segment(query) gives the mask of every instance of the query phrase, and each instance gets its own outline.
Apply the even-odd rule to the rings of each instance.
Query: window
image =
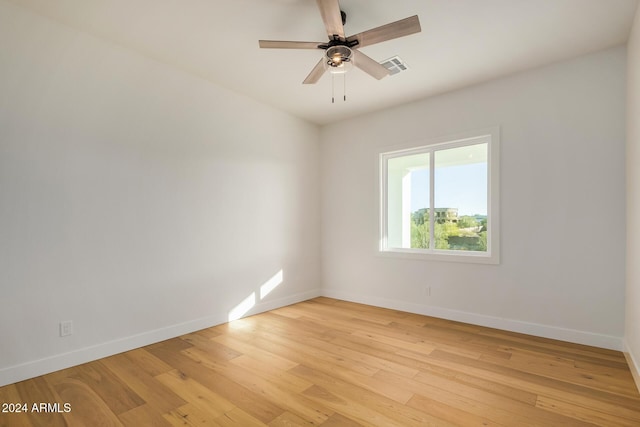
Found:
[[[383,253],[430,259],[487,263],[499,263],[498,248],[499,236],[498,213],[498,130],[433,142],[426,145],[409,147],[389,152],[380,153],[381,223],[380,249]]]

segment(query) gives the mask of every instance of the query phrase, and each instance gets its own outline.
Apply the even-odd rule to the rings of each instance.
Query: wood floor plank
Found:
[[[278,385],[281,388],[294,393],[298,393],[313,385],[307,381],[292,375],[286,371],[295,365],[291,366],[284,369],[280,368],[274,368],[271,366],[266,366],[260,361],[248,355],[243,355],[229,362],[239,367],[255,376],[259,376],[266,380]]]
[[[448,357],[438,354],[432,360],[435,366],[454,372],[458,371],[470,377],[485,381],[492,381],[504,386],[511,387],[536,396],[545,396],[581,406],[595,408],[605,413],[624,413],[626,417],[637,420],[640,426],[640,410],[620,406],[610,399],[603,400],[601,395],[596,395],[589,391],[581,388],[575,389],[568,389],[566,385],[560,382],[547,381],[543,378],[525,376],[521,377],[521,373],[503,372],[489,369],[485,366],[476,367],[469,364],[462,364],[452,356]]]
[[[157,380],[166,386],[171,389],[183,399],[197,407],[211,418],[216,418],[235,408],[235,405],[221,395],[207,388],[192,378],[188,377],[177,370],[176,370],[156,376]]]
[[[226,362],[209,359],[206,353],[191,349],[185,351],[189,357],[193,358],[198,363],[240,385],[248,390],[281,407],[285,410],[293,413],[315,425],[324,422],[333,412],[321,405],[314,405],[300,392],[291,389],[283,382],[272,383],[269,379],[269,375],[256,374],[255,369],[247,370],[230,362]],[[307,382],[298,378],[296,383]],[[288,376],[292,374],[286,372]]]
[[[63,400],[68,396],[63,396],[49,383],[45,377],[38,377],[33,379],[16,383],[15,386],[20,397],[20,402],[26,402],[29,410],[27,416],[34,427],[54,427],[67,425],[67,414],[63,413],[50,413],[32,410],[34,403],[39,408],[40,403],[55,403],[64,404],[72,400]]]
[[[167,413],[162,415],[165,420],[171,425],[175,427],[203,427],[201,426],[219,427],[218,423],[207,412],[202,410],[198,406],[188,403]]]
[[[353,371],[365,375],[373,375],[379,369],[343,357],[332,352],[328,349],[320,349],[303,343],[304,338],[289,334],[285,336],[275,332],[257,331],[251,335],[251,341],[265,350],[273,352],[284,358],[288,358],[299,363],[309,363],[312,361],[318,364],[327,364]]]
[[[68,425],[96,425],[108,427],[122,427],[123,425],[117,416],[109,406],[104,402],[93,388],[79,379],[69,378],[55,384],[54,388],[63,401],[71,403],[71,411],[63,416],[68,420]]]
[[[333,415],[326,421],[320,426],[325,427],[359,427],[363,425],[341,414],[337,413]]]
[[[159,375],[166,372],[159,372],[154,367],[148,371],[143,370],[136,359],[128,357],[128,354],[120,354],[103,359],[101,362],[122,381],[126,383],[136,394],[145,401],[147,405],[152,407],[159,412],[163,413],[188,403],[181,398],[173,391],[158,381],[151,373],[157,373],[154,375]]]
[[[599,364],[604,364],[623,368],[627,366],[623,356],[620,352],[583,345],[558,341],[545,338],[488,328],[479,329],[475,326],[456,322],[448,321],[447,326],[439,325],[449,333],[459,334],[469,340],[474,341],[490,342],[508,351],[512,348],[526,349],[554,356],[578,360],[589,361]],[[432,329],[435,325],[428,324]]]
[[[504,363],[504,366],[563,381],[569,383],[588,387],[592,387],[612,393],[629,396],[633,396],[637,393],[634,384],[630,383],[628,379],[610,372],[606,373],[601,373],[594,370],[577,367],[574,361],[551,356],[547,356],[539,353],[529,354],[515,351],[512,358]]]
[[[152,377],[164,373],[171,371],[175,368],[165,363],[150,353],[146,349],[142,348],[141,349],[137,349],[106,358],[106,360],[110,360],[113,357],[121,356],[129,360],[128,364],[133,366],[137,369],[142,371]]]
[[[607,414],[589,407],[566,402],[556,399],[540,396],[536,405],[537,407],[551,411],[555,413],[562,414],[568,417],[580,420],[597,425],[616,426],[622,426],[629,427],[638,426],[638,420],[627,419],[618,415],[609,413]]]
[[[202,351],[206,351],[211,357],[214,357],[220,360],[230,360],[242,355],[243,353],[235,350],[219,342],[206,337],[202,334],[194,333],[180,337],[185,341]]]
[[[269,427],[289,427],[309,426],[319,425],[304,419],[295,414],[288,412],[286,412],[274,420],[270,424],[269,422]],[[326,421],[321,424],[321,425],[325,425]]]
[[[303,344],[318,351],[327,351],[340,357],[346,364],[347,360],[351,363],[359,364],[363,367],[368,367],[367,371],[362,373],[369,376],[377,370],[384,369],[389,371],[396,372],[409,378],[414,376],[418,371],[418,369],[407,366],[384,357],[380,357],[356,350],[352,350],[348,345],[342,345],[337,343],[335,338],[308,336],[304,337],[294,337],[297,343]],[[350,336],[344,339],[352,339],[352,336]]]
[[[179,351],[164,347],[157,347],[153,348],[148,348],[150,352],[165,362],[172,365],[184,375],[197,379],[198,382],[211,390],[223,396],[237,406],[263,422],[268,423],[284,412],[284,409],[272,403],[263,396],[257,394],[222,375],[203,366]]]
[[[417,382],[421,383],[420,389],[427,387],[432,391],[428,394],[440,398],[450,394],[456,402],[464,402],[462,408],[474,408],[472,412],[502,424],[508,423],[508,420],[517,418],[520,425],[526,425],[531,420],[536,420],[530,425],[567,425],[585,425],[578,420],[567,417],[562,414],[540,410],[540,407],[521,402],[521,401],[470,386],[454,380],[450,380],[431,373],[422,372],[414,377]],[[450,400],[442,403],[452,404]],[[491,401],[491,405],[484,404]]]
[[[117,415],[135,408],[146,402],[132,390],[125,382],[120,379],[100,361],[95,361],[78,366],[73,377],[79,380],[93,390],[106,404],[110,409]]]
[[[416,394],[408,403],[408,405],[423,412],[428,413],[445,421],[457,426],[486,426],[490,427],[501,426],[505,426],[485,417],[478,415],[455,406],[451,406],[438,400]]]
[[[216,341],[222,343],[231,348],[245,355],[250,355],[251,358],[260,362],[264,366],[268,368],[287,370],[295,366],[297,363],[264,350],[251,344],[237,339],[228,335],[221,335],[213,339]]]
[[[523,404],[518,401],[494,394],[458,383],[454,380],[439,379],[435,377],[429,379],[420,377],[411,381],[387,372],[381,372],[376,375],[388,382],[396,382],[403,385],[414,393],[414,397],[407,404],[415,408],[428,407],[434,407],[442,418],[458,424],[462,419],[466,423],[476,422],[480,420],[491,422],[488,424],[510,425],[507,420],[518,420],[518,424],[512,425],[538,425],[535,418],[525,416],[522,420],[518,418],[520,414],[531,415],[534,405]],[[561,417],[557,417],[554,424],[547,425],[564,425],[558,421],[564,421]]]
[[[586,387],[507,367],[463,357],[440,351],[435,351],[430,354],[430,358],[454,369],[472,371],[474,367],[479,369],[475,372],[485,377],[492,378],[499,378],[506,383],[543,395],[554,395],[586,397],[637,411],[640,406],[640,396],[635,398],[616,395],[592,388]]]
[[[383,357],[379,357],[360,351],[350,349],[349,346],[341,345],[336,343],[336,339],[333,335],[327,339],[323,336],[319,337],[313,336],[301,338],[301,341],[310,346],[320,349],[329,349],[333,353],[341,356],[345,359],[348,359],[375,369],[383,369],[401,374],[410,377],[416,374],[418,370],[414,368],[408,367],[401,363],[394,362]],[[421,351],[428,352],[433,350],[429,347],[421,346],[417,348]],[[353,335],[350,334],[347,339],[352,339]],[[291,328],[294,325],[286,325]]]
[[[364,425],[385,426],[414,426],[437,425],[444,426],[449,425],[444,420],[438,419],[429,414],[412,410],[409,406],[400,404],[379,394],[354,386],[346,381],[334,377],[323,372],[303,365],[299,365],[290,371],[315,383],[313,387],[303,393],[309,397],[323,403],[336,411],[349,417]]]
[[[118,417],[125,427],[138,427],[142,426],[165,427],[171,427],[171,423],[161,416],[163,412],[159,412],[157,408],[145,404],[118,415]]]
[[[363,425],[368,426],[379,426],[383,425],[391,427],[398,427],[402,425],[378,411],[373,411],[360,403],[351,401],[337,396],[319,385],[314,385],[304,392],[304,395],[313,400],[354,418]]]
[[[266,425],[250,415],[238,408],[233,409],[220,416],[214,420],[217,425],[221,427],[236,427],[240,426],[247,427],[263,427]]]
[[[33,427],[33,424],[29,420],[28,413],[23,412],[23,405],[27,403],[27,409],[29,409],[29,405],[20,395],[15,384],[12,384],[4,387],[0,387],[0,403],[11,405],[15,405],[12,407],[7,407],[7,412],[0,413],[0,427]],[[19,409],[14,406],[18,405]]]
[[[0,414],[0,427],[77,426],[270,426],[378,427],[469,426],[640,426],[640,398],[623,353],[397,311],[320,297],[165,341],[0,388],[0,402],[45,403],[50,409],[69,402],[72,412],[52,413]]]

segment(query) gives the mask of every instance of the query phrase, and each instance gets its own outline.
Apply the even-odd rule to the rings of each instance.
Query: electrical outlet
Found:
[[[426,296],[429,297],[431,296],[431,286],[425,286],[424,291]]]
[[[67,321],[61,321],[60,324],[60,335],[61,337],[68,336],[73,334],[73,322],[69,320]]]

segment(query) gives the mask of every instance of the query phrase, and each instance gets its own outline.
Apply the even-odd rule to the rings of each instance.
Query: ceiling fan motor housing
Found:
[[[342,45],[338,45],[330,47],[326,50],[327,64],[331,67],[339,67],[344,66],[344,63],[350,62],[352,59],[353,51],[349,47]]]

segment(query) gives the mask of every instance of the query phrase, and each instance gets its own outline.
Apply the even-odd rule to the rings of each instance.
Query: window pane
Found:
[[[422,209],[427,209],[429,205],[429,153],[421,153],[412,155],[390,158],[387,163],[387,248],[395,248],[428,247],[428,228],[426,234],[427,240],[417,234],[423,232],[424,226],[416,227],[413,220],[413,213],[419,214]],[[414,246],[414,242],[420,244],[427,246]],[[428,227],[428,215],[426,223]]]
[[[487,251],[487,199],[488,177],[487,170],[488,144],[484,143],[438,151],[434,153],[435,157],[434,185],[435,199],[435,249],[475,251]]]
[[[430,176],[429,167],[427,165],[422,169],[411,171],[411,237],[410,248],[430,249],[430,222],[429,215],[430,193]],[[427,153],[425,161],[429,162],[429,156]]]

